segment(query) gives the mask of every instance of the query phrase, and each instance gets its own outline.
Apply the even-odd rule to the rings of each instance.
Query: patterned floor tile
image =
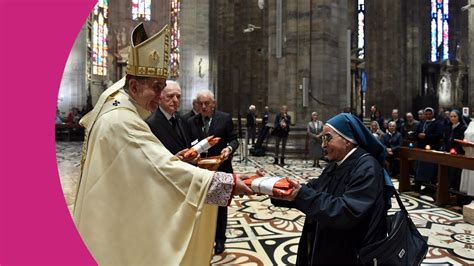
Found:
[[[240,198],[236,197],[229,208],[226,251],[222,254],[213,257],[212,264],[273,265],[286,265],[295,263],[298,243],[305,217],[302,213],[297,210],[273,206],[267,196],[251,196]],[[422,235],[428,240],[429,248],[428,253],[422,265],[474,265],[474,226],[463,221],[462,215],[434,205],[432,198],[426,196],[414,197],[412,193],[403,193],[401,198],[411,217]],[[273,157],[251,157],[246,161],[239,162],[239,156],[235,156],[233,163],[236,173],[254,174],[257,169],[263,169],[267,175],[292,177],[304,183],[313,178],[317,178],[323,172],[321,168],[312,167],[312,161],[293,159],[285,160],[286,166],[273,165]],[[81,142],[57,142],[57,156],[59,173],[66,201],[71,210],[75,195],[75,188],[79,174],[79,165],[81,146]],[[398,210],[398,204],[393,197],[391,213]],[[399,181],[393,180],[397,189]],[[322,167],[326,165],[323,161]]]

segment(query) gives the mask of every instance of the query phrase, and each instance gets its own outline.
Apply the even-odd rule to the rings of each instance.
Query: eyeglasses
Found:
[[[203,106],[209,106],[213,103],[210,101],[206,101],[204,102],[198,102],[198,105]]]
[[[338,135],[334,136],[330,134],[325,134],[321,136],[322,142],[327,142],[327,143],[331,141],[334,137],[338,137],[336,136]]]

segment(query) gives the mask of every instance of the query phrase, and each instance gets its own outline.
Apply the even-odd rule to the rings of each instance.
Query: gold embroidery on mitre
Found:
[[[151,65],[153,65],[158,66],[160,58],[159,53],[155,50],[154,50],[150,53],[149,57],[149,61]]]
[[[167,70],[169,62],[169,45],[170,41],[169,26],[167,25],[158,33],[150,37],[148,37],[142,24],[138,24],[132,31],[132,42],[129,49],[130,49],[129,56],[126,69],[128,74],[137,76],[163,78],[167,78]]]

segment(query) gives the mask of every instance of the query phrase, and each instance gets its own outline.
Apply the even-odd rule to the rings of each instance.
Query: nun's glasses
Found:
[[[325,134],[321,136],[322,142],[327,142],[327,143],[331,141],[334,137],[338,137],[336,136],[338,135],[334,136],[330,134]]]

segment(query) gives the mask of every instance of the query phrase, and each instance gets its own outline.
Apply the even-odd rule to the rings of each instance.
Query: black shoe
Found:
[[[284,160],[284,158],[281,158],[280,163],[280,165],[283,165],[281,166],[285,165]]]
[[[278,158],[275,157],[274,160],[273,164],[275,165],[278,164]]]
[[[314,162],[312,166],[313,167],[317,167],[317,166]]]
[[[217,255],[223,253],[225,249],[225,241],[221,240],[217,240],[215,246],[215,255]]]

